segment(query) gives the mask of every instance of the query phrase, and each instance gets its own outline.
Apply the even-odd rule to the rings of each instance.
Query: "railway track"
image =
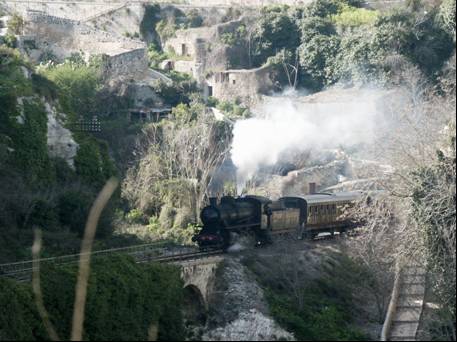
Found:
[[[167,246],[168,242],[160,242],[156,243],[122,248],[109,249],[90,253],[92,259],[96,259],[102,257],[108,257],[112,255],[119,254],[129,255],[133,257],[137,263],[157,262],[164,263],[175,263],[181,261],[187,261],[205,258],[222,254],[223,250],[206,251],[202,252],[192,248],[186,248],[174,249]],[[4,264],[0,265],[0,277],[6,277],[15,279],[21,281],[25,281],[30,280],[34,269],[33,260]],[[62,265],[77,264],[83,254],[75,254],[58,257],[38,259],[39,265]]]
[[[158,257],[144,260],[138,261],[139,263],[150,262],[171,263],[175,262],[195,260],[223,254],[223,250],[215,250],[213,251],[203,251],[205,252],[200,251],[185,253],[179,253],[168,255]]]
[[[206,258],[213,256],[220,255],[224,253],[221,249],[209,251],[200,251],[195,248],[184,248],[174,249],[169,247],[169,242],[165,241],[155,242],[155,243],[119,248],[96,251],[90,253],[92,259],[96,259],[100,257],[106,257],[115,254],[119,254],[130,255],[135,259],[137,263],[158,262],[163,263],[176,263],[182,261],[187,261]],[[30,279],[33,271],[33,260],[29,260],[14,263],[0,264],[0,278],[4,277],[12,278],[22,281],[26,281]],[[77,264],[83,254],[72,254],[63,256],[48,258],[43,258],[38,260],[40,266],[47,265],[60,265]],[[313,239],[312,241],[321,241],[334,239],[336,237],[342,237],[341,234],[334,235],[328,234],[324,234]]]

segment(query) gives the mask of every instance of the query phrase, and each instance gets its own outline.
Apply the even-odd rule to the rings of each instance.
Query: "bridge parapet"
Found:
[[[210,298],[213,290],[216,277],[216,271],[220,263],[224,260],[224,256],[213,256],[208,258],[177,262],[182,268],[181,276],[184,282],[184,288],[191,287],[199,290],[205,309],[208,309],[209,298]]]

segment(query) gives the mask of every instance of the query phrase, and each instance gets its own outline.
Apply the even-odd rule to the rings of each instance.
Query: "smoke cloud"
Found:
[[[234,129],[234,136],[232,148],[232,159],[237,169],[239,183],[250,179],[261,166],[268,166],[276,164],[281,156],[289,151],[318,151],[324,149],[344,148],[362,144],[370,144],[374,139],[377,117],[376,99],[379,98],[379,92],[366,90],[329,91],[310,97],[305,97],[295,92],[267,98],[254,110],[254,117],[249,119],[236,122]]]

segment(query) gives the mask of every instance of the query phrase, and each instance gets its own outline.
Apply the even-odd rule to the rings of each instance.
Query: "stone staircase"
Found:
[[[419,326],[422,314],[424,303],[426,279],[426,271],[425,267],[416,265],[410,265],[403,268],[400,272],[396,282],[397,290],[395,294],[398,298],[392,298],[395,304],[392,306],[389,327],[385,333],[385,340],[392,341],[416,341],[416,336]]]

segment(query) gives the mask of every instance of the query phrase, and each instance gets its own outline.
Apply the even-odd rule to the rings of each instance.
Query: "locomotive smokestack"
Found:
[[[309,183],[309,194],[316,194],[317,192],[317,184],[313,182],[311,183]]]
[[[217,206],[218,202],[218,201],[217,197],[210,197],[209,200],[211,206]]]

